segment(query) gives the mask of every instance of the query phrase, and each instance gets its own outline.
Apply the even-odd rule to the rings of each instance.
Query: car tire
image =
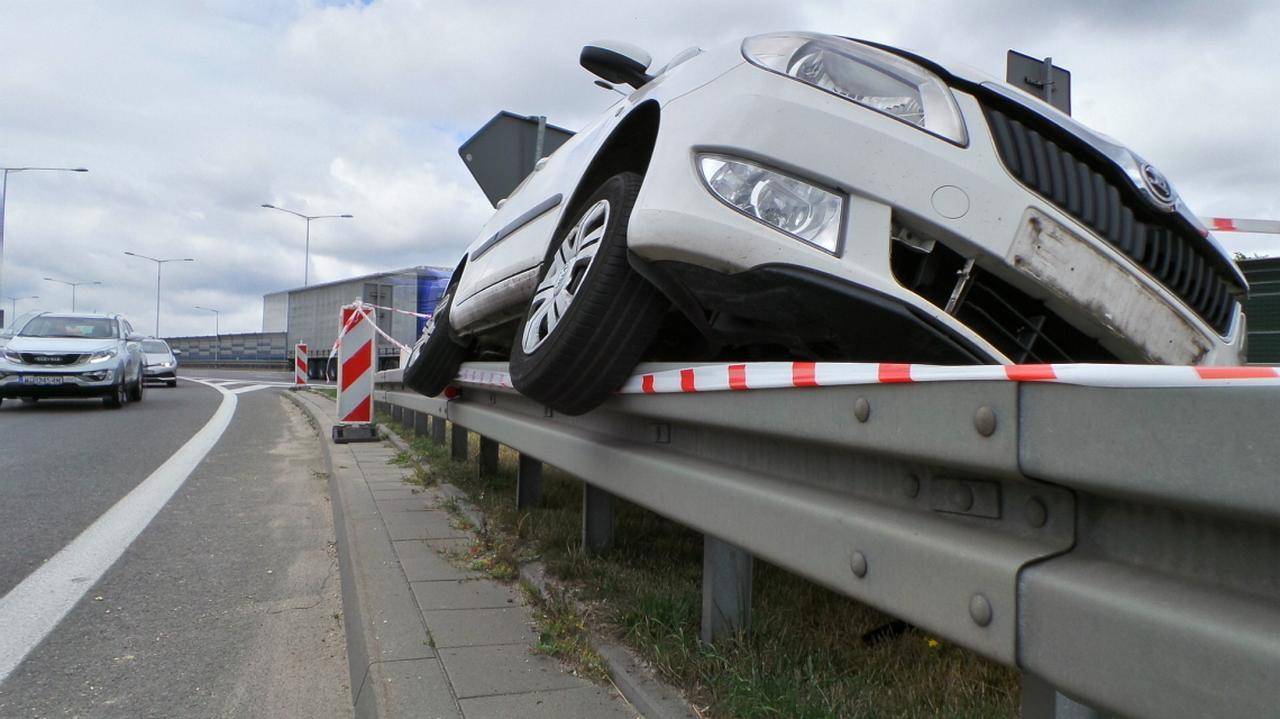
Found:
[[[422,335],[415,344],[407,361],[402,376],[403,383],[415,391],[426,396],[434,396],[440,394],[456,376],[459,368],[469,353],[469,346],[455,339],[449,329],[449,310],[456,288],[456,282],[450,284],[437,303],[431,318],[427,321]]]
[[[572,224],[551,244],[540,275],[535,295],[514,339],[510,362],[511,381],[520,392],[568,415],[581,414],[597,406],[622,385],[654,338],[669,304],[663,295],[632,268],[627,257],[626,228],[641,185],[641,175],[624,172],[607,180],[576,210]]]
[[[176,378],[175,379],[169,380],[166,383],[168,388],[176,388],[178,382]]]
[[[108,409],[120,409],[127,402],[128,396],[128,392],[123,381],[113,387],[111,394],[103,398],[104,407]]]
[[[135,385],[128,390],[128,401],[132,402],[139,403],[143,400],[145,388],[144,376],[140,371]]]

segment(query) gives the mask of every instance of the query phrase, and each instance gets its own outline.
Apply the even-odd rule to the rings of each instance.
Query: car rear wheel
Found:
[[[124,381],[113,387],[111,394],[103,398],[103,403],[106,408],[111,409],[118,409],[124,406],[128,399],[128,393]]]
[[[435,396],[442,392],[456,376],[460,366],[468,354],[469,346],[454,339],[449,329],[449,310],[456,287],[456,282],[450,284],[438,302],[431,318],[427,321],[422,335],[413,348],[404,368],[402,378],[405,385],[426,396]]]
[[[664,296],[629,265],[625,229],[641,185],[641,176],[625,172],[609,179],[581,205],[572,225],[552,243],[529,309],[512,345],[510,368],[513,384],[520,392],[566,414],[581,414],[597,406],[624,382],[657,333],[667,306]]]

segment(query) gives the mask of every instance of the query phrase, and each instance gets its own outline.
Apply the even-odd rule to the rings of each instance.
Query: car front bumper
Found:
[[[149,366],[144,369],[144,379],[149,381],[154,380],[172,380],[177,378],[176,367]]]
[[[121,372],[116,369],[79,371],[75,370],[46,370],[20,369],[10,366],[0,367],[0,398],[26,398],[97,397],[110,395],[120,382]],[[105,378],[95,378],[105,372]],[[41,382],[36,385],[32,380]]]
[[[1238,311],[1222,337],[1165,288],[1083,226],[1019,184],[1002,165],[976,98],[955,94],[968,127],[969,143],[962,147],[799,82],[743,64],[704,87],[664,104],[657,143],[628,227],[628,246],[639,262],[695,265],[722,277],[770,266],[799,267],[879,297],[886,297],[992,362],[1014,361],[989,340],[934,303],[905,288],[893,275],[894,229],[905,224],[961,254],[1051,308],[1075,328],[1095,339],[1120,361],[1177,364],[1236,364],[1242,359],[1243,315]],[[696,166],[699,152],[737,157],[840,192],[847,203],[840,244],[835,254],[816,248],[729,208],[709,192]],[[1070,258],[1038,256],[1039,263],[1028,263],[1028,230],[1048,222],[1055,238],[1074,251]],[[1096,276],[1053,278],[1053,272],[1072,273],[1078,269]]]

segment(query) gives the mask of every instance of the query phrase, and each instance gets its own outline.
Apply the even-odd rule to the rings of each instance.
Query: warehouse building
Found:
[[[419,315],[430,314],[447,286],[452,270],[440,267],[419,266],[394,271],[377,273],[282,291],[263,295],[263,334],[284,333],[289,353],[299,343],[306,343],[314,375],[318,376],[326,367],[330,351],[338,337],[340,308],[358,299],[380,308],[375,311],[376,325],[381,331],[376,337],[380,368],[397,366],[399,355],[398,343],[411,346],[421,333],[426,320]]]

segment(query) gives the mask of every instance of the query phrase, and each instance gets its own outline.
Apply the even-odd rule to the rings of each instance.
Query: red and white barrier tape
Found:
[[[1213,231],[1280,234],[1280,220],[1244,219],[1212,217],[1201,217],[1201,222]]]
[[[352,305],[367,309],[382,309],[407,315],[429,319],[432,315],[412,312],[370,304],[358,300]],[[400,342],[377,326],[376,321],[372,325],[374,330],[398,348],[408,351],[412,349]],[[330,350],[330,356],[340,349],[343,337],[351,328],[350,324],[340,326],[338,335]]]
[[[430,314],[426,314],[390,307],[380,306],[364,302],[361,302],[361,305],[367,308],[379,309],[410,316],[429,319],[432,315]]]
[[[1260,366],[1207,367],[1187,366],[1081,364],[943,366],[914,364],[809,362],[755,362],[751,363],[704,365],[632,375],[620,390],[620,394],[688,393],[740,390],[961,381],[1003,381],[1036,382],[1119,388],[1158,388],[1224,386],[1280,386],[1280,368]],[[478,370],[463,367],[455,380],[462,384],[512,388],[510,373],[493,370]]]

